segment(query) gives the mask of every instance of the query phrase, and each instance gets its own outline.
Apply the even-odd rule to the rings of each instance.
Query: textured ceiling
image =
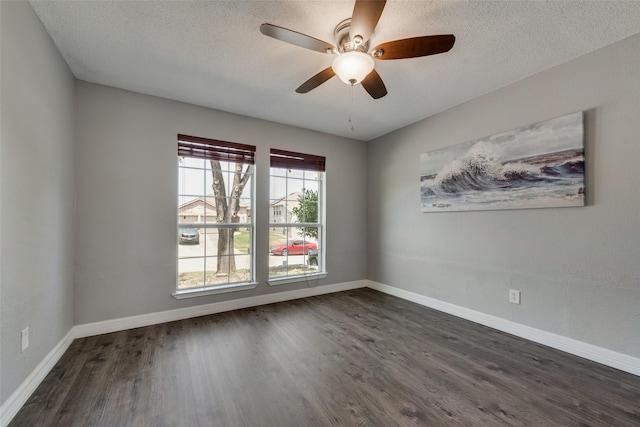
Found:
[[[461,0],[411,1],[389,0],[371,40],[370,46],[393,40],[423,35],[454,34],[457,42],[450,52],[429,57],[376,62],[376,69],[386,84],[388,95],[375,101],[358,85],[352,89],[335,77],[307,94],[296,94],[295,88],[331,63],[333,56],[304,49],[262,35],[258,27],[265,22],[295,30],[334,44],[333,31],[338,22],[351,16],[354,1],[159,1],[30,1],[33,7],[76,77],[82,80],[361,140],[369,140],[632,35],[640,32],[640,1],[495,1]],[[353,129],[347,121],[351,114]]]

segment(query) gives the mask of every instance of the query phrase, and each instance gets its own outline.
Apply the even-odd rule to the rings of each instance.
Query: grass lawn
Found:
[[[248,253],[248,249],[250,244],[251,235],[249,231],[245,230],[239,230],[234,233],[234,248],[238,251],[244,253]]]
[[[282,235],[283,234],[278,234],[271,232],[270,231],[269,238],[269,245],[270,247],[276,245],[286,242],[286,236]]]
[[[235,232],[234,237],[234,249],[242,253],[248,253],[248,250],[251,236],[249,231],[245,230],[240,230]],[[269,247],[282,243],[286,241],[286,237],[284,235],[278,234],[271,232],[269,235]]]
[[[178,288],[181,289],[188,289],[187,288],[207,286],[219,284],[238,283],[250,280],[249,270],[244,269],[238,269],[236,272],[231,274],[231,278],[227,274],[217,275],[215,271],[206,271],[206,278],[203,277],[203,272],[187,272],[179,274],[178,283]]]

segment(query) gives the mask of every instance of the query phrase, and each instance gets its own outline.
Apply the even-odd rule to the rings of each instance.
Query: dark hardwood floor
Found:
[[[640,426],[640,378],[369,289],[361,289],[186,320],[76,340],[10,424],[14,426],[413,426],[495,426],[510,425],[535,426]]]

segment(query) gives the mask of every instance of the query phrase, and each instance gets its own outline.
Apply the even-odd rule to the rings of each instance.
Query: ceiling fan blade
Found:
[[[301,33],[281,27],[266,23],[265,23],[260,26],[260,30],[263,34],[282,41],[301,47],[323,53],[334,53],[336,49],[334,45]]]
[[[370,94],[372,98],[377,99],[384,97],[387,93],[386,88],[381,78],[374,68],[370,74],[361,81],[361,83],[365,90]]]
[[[432,55],[449,51],[453,46],[455,42],[455,36],[451,34],[445,35],[426,36],[397,40],[384,43],[377,46],[372,50],[373,55],[375,59],[384,60],[412,58]]]
[[[351,20],[349,32],[350,37],[352,40],[358,35],[362,37],[362,43],[367,42],[373,33],[385,6],[386,0],[356,0]]]
[[[298,87],[295,91],[302,94],[311,91],[331,78],[336,75],[332,67],[328,67],[315,75]]]

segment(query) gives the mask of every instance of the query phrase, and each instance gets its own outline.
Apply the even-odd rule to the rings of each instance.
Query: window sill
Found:
[[[253,289],[257,287],[258,282],[247,282],[247,283],[223,285],[203,288],[179,290],[173,293],[172,296],[177,299],[181,299],[204,296],[217,294],[231,292]]]
[[[326,272],[321,272],[317,273],[302,275],[294,276],[279,278],[272,278],[267,281],[268,284],[274,286],[288,284],[293,283],[306,282],[319,280],[327,277],[328,273]],[[314,285],[318,285],[315,281]]]

